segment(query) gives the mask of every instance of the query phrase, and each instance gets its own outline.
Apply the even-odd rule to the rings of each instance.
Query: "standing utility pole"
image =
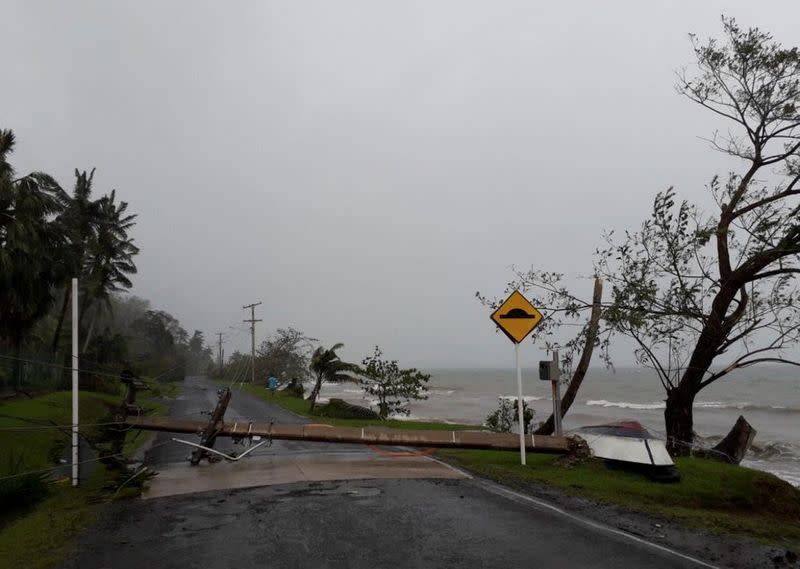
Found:
[[[222,377],[223,371],[223,362],[222,341],[223,333],[217,333],[218,337],[219,337],[218,342],[218,357],[220,377]]]
[[[261,302],[243,306],[243,310],[250,308],[251,312],[251,319],[245,319],[244,322],[249,322],[251,326],[251,383],[255,384],[255,323],[263,321],[260,319],[255,319],[254,314],[254,308],[257,306],[262,304]]]

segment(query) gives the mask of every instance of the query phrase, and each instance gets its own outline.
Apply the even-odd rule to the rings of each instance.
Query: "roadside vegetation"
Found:
[[[427,386],[430,376],[414,368],[401,368],[396,360],[384,359],[381,349],[376,346],[374,352],[363,359],[361,365],[344,361],[337,352],[345,346],[340,342],[328,348],[316,344],[316,340],[293,328],[279,329],[261,343],[254,359],[237,351],[227,360],[209,368],[211,377],[224,384],[237,385],[242,389],[279,405],[298,414],[309,417],[324,418],[326,423],[353,426],[380,425],[387,427],[449,429],[453,426],[445,423],[389,419],[390,416],[408,415],[410,401],[427,399]],[[318,405],[318,398],[324,383],[352,383],[361,387],[378,402],[375,410],[334,399],[323,405]],[[273,391],[267,389],[269,378],[274,378],[280,387]],[[304,383],[311,383],[308,395]],[[255,383],[251,382],[251,375],[255,375]]]
[[[125,483],[129,476],[127,471],[108,467],[95,456],[80,459],[94,461],[90,477],[77,488],[71,487],[69,462],[60,460],[68,457],[71,440],[71,427],[60,427],[71,423],[71,392],[59,391],[28,398],[19,398],[0,403],[0,446],[3,463],[0,472],[0,569],[22,567],[43,568],[51,566],[60,559],[72,536],[94,519],[94,505],[104,501],[138,493],[140,480]],[[113,413],[121,401],[121,396],[94,392],[80,392],[81,435],[96,452],[101,451],[106,441],[106,423],[113,420]],[[146,414],[164,414],[167,408],[158,393],[146,393],[137,400]],[[146,435],[128,435],[123,451],[126,456],[131,456],[150,438]]]
[[[519,453],[513,452],[446,449],[439,451],[438,455],[469,471],[511,487],[535,494],[540,485],[550,486],[570,495],[585,497],[601,503],[617,505],[634,511],[679,521],[686,525],[714,532],[745,536],[764,542],[796,550],[800,547],[800,490],[772,475],[761,471],[704,459],[681,457],[675,460],[682,477],[680,483],[657,484],[637,473],[608,469],[602,461],[592,459],[570,464],[556,455],[528,454],[526,467],[519,464]]]
[[[92,504],[136,492],[139,477],[120,487],[133,473],[120,464],[106,464],[94,458],[112,453],[107,426],[99,424],[112,421],[113,410],[121,405],[124,391],[119,374],[125,368],[146,382],[149,389],[141,392],[136,402],[146,414],[163,414],[167,408],[162,398],[170,391],[169,385],[183,379],[187,373],[206,371],[212,355],[199,330],[190,336],[173,316],[150,306],[149,301],[124,294],[131,288],[139,251],[132,236],[137,217],[114,189],[97,196],[94,170],[75,170],[72,190],[67,192],[53,176],[41,171],[18,174],[10,161],[17,141],[13,131],[0,128],[0,567],[45,567],[52,564],[73,533],[92,518]],[[70,440],[71,406],[71,335],[74,324],[79,333],[80,434],[92,452],[93,474],[74,489],[68,479],[70,467],[63,463]],[[152,436],[131,432],[121,449],[127,457]],[[78,322],[72,322],[72,277],[78,277]]]
[[[723,37],[704,40],[690,35],[696,62],[677,73],[676,89],[684,98],[715,116],[720,127],[707,138],[711,148],[731,158],[732,171],[710,175],[703,196],[681,193],[672,186],[654,195],[652,210],[637,230],[607,233],[595,254],[594,271],[611,288],[611,299],[603,303],[597,335],[584,325],[562,351],[564,375],[568,374],[574,354],[585,344],[595,344],[607,363],[613,339],[622,335],[634,343],[636,361],[654,371],[665,392],[665,425],[668,449],[674,455],[690,455],[694,444],[693,411],[696,396],[711,385],[722,386],[731,371],[761,364],[800,365],[791,350],[800,342],[800,223],[800,49],[783,46],[758,28],[741,28],[733,18],[723,18]],[[569,287],[562,274],[537,269],[519,270],[508,288],[526,291],[537,304],[554,308],[549,318],[534,332],[534,342],[555,343],[564,323],[573,323],[594,304]],[[709,209],[699,206],[700,202],[713,204]],[[479,295],[487,304],[497,304]]]

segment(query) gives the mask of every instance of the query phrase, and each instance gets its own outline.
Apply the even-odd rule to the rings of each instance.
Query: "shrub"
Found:
[[[498,409],[489,414],[486,419],[485,425],[491,430],[497,432],[511,432],[512,425],[518,419],[518,412],[517,399],[512,400],[504,398],[499,398],[499,402]],[[523,401],[523,417],[525,424],[525,433],[531,433],[531,425],[534,415],[534,411]]]
[[[22,455],[16,456],[11,452],[0,470],[0,511],[7,512],[18,509],[30,507],[46,497],[49,492],[47,480],[47,473],[37,472],[39,473],[22,474],[32,469],[24,462]],[[12,478],[3,478],[7,476],[15,476]]]

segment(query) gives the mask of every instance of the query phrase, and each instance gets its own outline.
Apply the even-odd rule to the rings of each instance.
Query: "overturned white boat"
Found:
[[[680,480],[680,476],[665,445],[664,441],[653,436],[638,421],[621,421],[612,423],[581,427],[575,432],[586,441],[594,456],[606,460],[609,466],[640,472],[659,482],[676,482]]]

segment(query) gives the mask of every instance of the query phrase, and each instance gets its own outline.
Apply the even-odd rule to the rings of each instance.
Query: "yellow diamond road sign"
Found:
[[[512,342],[519,343],[536,328],[543,318],[541,313],[518,291],[514,291],[490,317]]]

